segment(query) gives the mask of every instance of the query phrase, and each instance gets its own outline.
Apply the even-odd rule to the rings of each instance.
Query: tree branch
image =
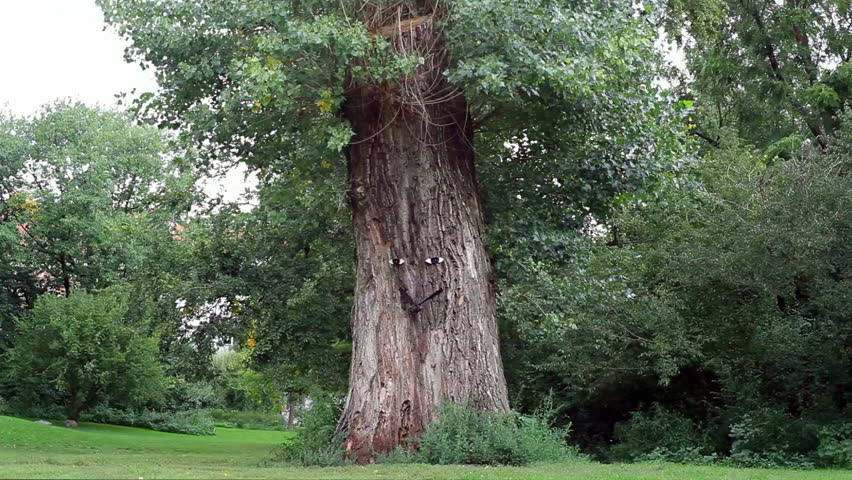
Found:
[[[689,133],[698,137],[708,142],[711,146],[715,147],[719,147],[719,140],[711,137],[697,130],[691,130]]]
[[[741,5],[750,11],[755,22],[765,39],[764,46],[771,70],[770,77],[787,84],[789,84],[782,72],[774,44],[769,36],[768,31],[763,20],[760,15],[759,11],[754,9],[749,9],[745,2],[741,1]],[[786,94],[788,100],[798,111],[804,120],[823,152],[828,151],[828,146],[821,126],[814,121],[807,107],[790,97],[790,95]]]

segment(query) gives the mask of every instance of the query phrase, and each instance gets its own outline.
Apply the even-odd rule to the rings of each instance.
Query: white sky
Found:
[[[60,98],[70,98],[94,106],[112,107],[115,103],[115,95],[136,90],[136,95],[157,89],[152,70],[144,71],[137,65],[125,63],[123,53],[127,43],[111,29],[104,30],[103,14],[93,0],[0,0],[0,109],[10,111],[17,116],[27,116],[35,114],[40,106]],[[227,201],[237,201],[244,190],[256,182],[244,180],[243,168],[228,173],[225,178],[205,183],[204,189],[209,194],[223,193]]]
[[[3,73],[0,77],[0,108],[7,109],[18,115],[30,115],[36,112],[39,106],[59,98],[69,97],[93,105],[113,106],[116,94],[137,89],[137,93],[154,90],[156,86],[152,72],[142,70],[137,65],[125,63],[123,59],[124,42],[111,30],[103,31],[103,15],[93,0],[0,0],[0,63]]]

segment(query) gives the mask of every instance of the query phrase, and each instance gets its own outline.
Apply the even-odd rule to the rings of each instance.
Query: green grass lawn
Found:
[[[27,420],[0,416],[0,478],[125,478],[129,479],[182,478],[375,479],[523,479],[676,480],[743,480],[747,479],[812,480],[852,480],[852,471],[782,471],[670,465],[606,465],[594,463],[532,466],[526,468],[406,465],[357,466],[334,468],[298,468],[261,466],[276,446],[293,434],[288,432],[218,428],[216,436],[193,436],[156,432],[142,429],[86,423],[75,429],[37,424]]]

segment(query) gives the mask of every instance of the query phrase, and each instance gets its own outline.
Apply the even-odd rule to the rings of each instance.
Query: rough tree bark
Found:
[[[357,256],[357,278],[354,313],[352,318],[353,350],[349,391],[338,430],[345,434],[345,451],[360,463],[372,462],[375,453],[386,452],[417,438],[434,418],[441,402],[469,402],[478,409],[503,410],[508,408],[506,385],[500,356],[491,265],[484,244],[485,229],[483,207],[476,178],[471,119],[463,95],[447,83],[442,74],[446,66],[446,54],[430,21],[408,31],[397,30],[398,48],[428,50],[426,64],[411,78],[396,84],[351,86],[343,109],[356,134],[347,150],[350,191]],[[440,290],[437,295],[416,308],[408,298],[417,304]],[[443,257],[443,263],[426,263],[432,257]],[[399,265],[391,264],[394,258],[405,261]]]

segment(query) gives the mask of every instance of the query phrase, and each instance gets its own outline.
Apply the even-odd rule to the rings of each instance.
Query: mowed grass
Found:
[[[335,468],[297,468],[267,465],[274,449],[294,433],[288,432],[218,428],[216,436],[193,436],[165,433],[133,428],[85,423],[76,429],[36,424],[28,420],[0,416],[0,478],[119,478],[123,479],[194,478],[361,479],[396,479],[415,480],[438,479],[510,479],[533,480],[566,479],[615,480],[852,480],[852,471],[782,471],[670,465],[606,465],[589,462],[564,465],[544,465],[520,468],[498,467],[402,465],[354,466]]]

